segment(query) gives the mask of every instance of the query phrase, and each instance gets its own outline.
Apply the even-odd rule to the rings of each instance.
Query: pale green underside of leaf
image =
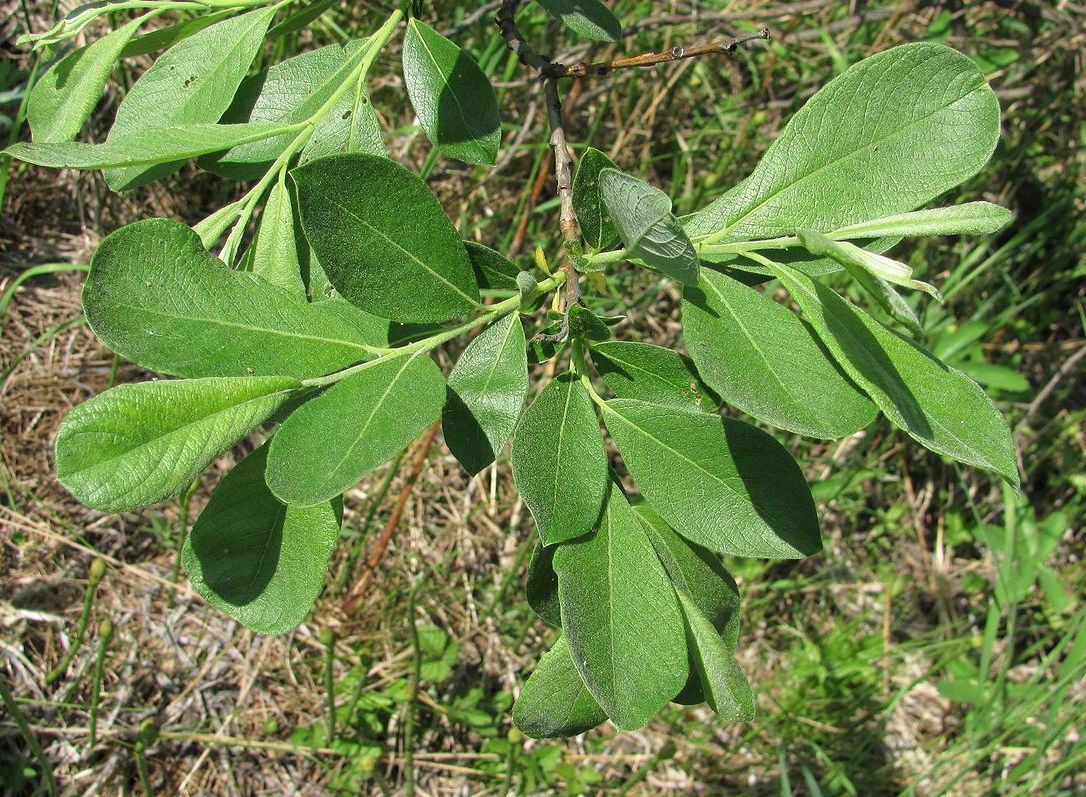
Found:
[[[500,121],[496,96],[489,80],[476,63],[466,52],[425,23],[413,18],[409,23],[403,47],[403,67],[405,84],[413,107],[428,138],[441,153],[469,163],[489,165],[495,162],[500,140]]]
[[[703,614],[696,603],[680,588],[677,593],[684,617],[687,637],[687,646],[706,701],[717,714],[730,722],[746,722],[754,718],[755,711],[754,696],[746,679],[731,653],[713,626]]]
[[[171,128],[175,126],[217,122],[229,106],[238,87],[263,44],[265,35],[277,8],[272,6],[225,19],[179,42],[164,53],[133,85],[118,108],[107,142],[119,140],[131,142],[141,137],[147,138],[149,129]],[[111,189],[119,191],[145,184],[172,172],[180,163],[152,167],[138,166],[106,171],[106,180]],[[216,150],[203,148],[200,154]],[[229,147],[243,143],[235,140]]]
[[[703,379],[722,399],[753,417],[789,431],[821,439],[837,439],[870,425],[876,414],[874,405],[840,372],[810,329],[793,313],[765,295],[726,276],[705,269],[698,286],[684,289],[683,332],[687,348]]]
[[[511,450],[512,471],[519,492],[532,513],[543,543],[547,545],[581,536],[594,528],[603,504],[608,482],[608,461],[597,418],[586,390],[575,377],[566,373],[548,384],[523,415],[516,429]]]
[[[475,474],[494,461],[512,434],[529,391],[525,336],[519,316],[513,313],[497,321],[479,335],[465,350],[448,378],[448,393],[443,415],[444,438],[449,448],[469,473]]]
[[[678,222],[671,214],[671,200],[661,191],[636,178],[613,169],[604,169],[599,176],[600,189],[605,205],[623,243],[630,251],[630,255],[641,259],[648,265],[685,284],[697,283],[699,267],[698,257],[689,239]]]
[[[279,377],[240,377],[140,383],[115,387],[73,408],[63,420],[56,438],[57,479],[84,504],[106,512],[128,511],[143,507],[182,493],[205,466],[274,413],[300,385],[295,380]]]
[[[601,41],[618,41],[622,34],[622,27],[619,21],[605,5],[598,0],[536,0],[536,2],[561,21],[570,30],[586,38]]]
[[[604,421],[630,472],[646,499],[674,529],[691,541],[715,551],[742,556],[769,558],[800,558],[817,552],[822,548],[814,504],[801,471],[787,451],[773,437],[747,424],[703,412],[653,404],[632,399],[613,399],[603,405]]]
[[[328,502],[305,508],[285,505],[276,499],[264,482],[268,446],[262,446],[242,460],[222,479],[185,540],[180,559],[196,591],[212,605],[256,632],[275,635],[292,630],[303,621],[322,589],[326,571],[337,540],[340,525],[334,505]]]
[[[272,439],[268,462],[268,483],[275,495],[285,503],[308,506],[326,501],[346,491],[372,470],[397,454],[440,417],[445,398],[445,382],[436,364],[423,352],[383,361],[344,379],[293,412],[285,421]]]
[[[675,405],[686,408],[715,411],[719,405],[703,384],[692,361],[674,350],[650,344],[615,340],[597,343],[592,346],[592,361],[608,389],[619,398],[633,398],[654,403]]]
[[[33,86],[27,105],[27,119],[35,143],[50,143],[70,141],[75,138],[101,98],[104,87],[115,61],[141,24],[142,19],[136,19],[88,45],[76,50],[48,69]]]
[[[681,689],[687,678],[688,664],[680,610],[674,590],[644,530],[620,489],[612,484],[598,528],[590,536],[558,546],[553,564],[558,575],[563,627],[575,665],[593,697],[618,727],[627,731],[643,727]]]
[[[1020,485],[1013,438],[1004,418],[979,386],[961,372],[946,366],[918,345],[886,328],[825,286],[785,266],[777,266],[778,275],[843,369],[868,393],[885,415],[894,423],[927,448],[961,462],[995,472],[1012,485]]]
[[[999,135],[999,107],[996,97],[971,58],[939,44],[924,42],[894,47],[857,63],[818,92],[796,114],[745,182],[697,215],[692,233],[713,233],[719,239],[746,239],[790,235],[801,228],[829,232],[840,227],[915,209],[975,174],[991,156]]]
[[[835,240],[854,240],[858,238],[873,238],[889,236],[908,237],[936,235],[992,234],[1013,221],[1013,214],[1006,208],[989,202],[977,201],[954,206],[917,211],[888,216],[847,226],[836,231],[831,237]]]
[[[220,376],[275,375],[303,379],[326,374],[369,357],[365,345],[382,345],[383,341],[361,325],[353,325],[321,304],[307,304],[303,297],[271,284],[254,274],[231,270],[204,250],[198,235],[185,225],[168,219],[149,219],[124,227],[107,238],[96,251],[83,293],[83,306],[92,329],[113,350],[147,369],[178,376]]]
[[[49,168],[67,168],[90,170],[133,167],[136,171],[152,164],[173,163],[247,142],[256,141],[275,136],[284,131],[282,125],[266,123],[223,125],[207,123],[194,123],[163,127],[149,127],[131,135],[114,137],[101,144],[77,142],[45,143],[40,144],[19,142],[2,151],[15,159]]]
[[[535,739],[571,737],[592,729],[606,720],[607,716],[588,690],[574,664],[567,638],[561,635],[549,651],[545,653],[523,687],[513,707],[512,716],[514,724],[526,735]]]
[[[443,321],[471,310],[479,300],[478,288],[464,244],[435,197],[419,177],[386,158],[362,154],[323,157],[291,172],[297,186],[304,231],[332,285],[344,298],[370,313],[399,321],[419,323]]]

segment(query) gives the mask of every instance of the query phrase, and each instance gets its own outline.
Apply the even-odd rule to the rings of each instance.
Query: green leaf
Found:
[[[724,275],[704,269],[698,286],[685,288],[682,313],[684,338],[689,352],[703,379],[722,399],[755,418],[793,432],[821,439],[837,439],[868,426],[875,417],[875,407],[834,365],[815,335],[795,314],[763,294]]]
[[[107,141],[147,139],[149,129],[217,122],[230,105],[233,97],[254,58],[259,51],[277,6],[269,6],[218,22],[171,47],[134,83],[117,110]],[[138,166],[108,170],[105,176],[110,189],[119,191],[145,184],[175,171],[179,162],[152,167]],[[225,146],[236,146],[243,142],[234,142]],[[200,154],[216,150],[202,149]]]
[[[305,300],[306,294],[298,252],[295,218],[290,191],[282,176],[269,192],[252,245],[252,272],[272,283]]]
[[[348,301],[375,315],[400,321],[420,323],[442,321],[467,312],[476,306],[479,296],[470,261],[459,235],[424,181],[399,164],[385,158],[365,154],[336,155],[309,163],[291,172],[298,187],[303,229],[333,287]]]
[[[364,82],[357,82],[352,90],[343,95],[318,122],[303,149],[299,160],[303,163],[333,154],[346,154],[358,152],[381,156],[387,155],[380,124],[372,105]]]
[[[845,226],[916,209],[977,173],[993,153],[1000,132],[998,99],[970,58],[940,44],[921,42],[893,48],[858,62],[815,94],[795,115],[736,194],[729,199],[732,210],[708,238],[738,240],[792,235],[799,228],[829,232]]]
[[[588,690],[574,664],[566,637],[560,636],[549,651],[545,653],[523,687],[513,707],[512,716],[514,724],[527,736],[534,739],[565,738],[578,735],[594,728],[606,720],[607,716]]]
[[[606,341],[592,345],[592,361],[608,389],[620,398],[631,398],[654,403],[669,404],[692,409],[705,409],[715,411],[719,405],[714,395],[703,385],[693,364],[688,358],[673,350],[649,344],[623,341]]]
[[[984,235],[994,233],[1012,221],[1014,216],[1008,209],[988,202],[970,202],[955,206],[904,213],[875,219],[847,226],[829,233],[829,237],[836,241],[887,237],[904,237],[970,234]]]
[[[597,530],[587,537],[560,545],[554,555],[554,567],[558,575],[562,622],[575,665],[593,697],[617,726],[626,731],[642,727],[684,686],[688,671],[687,653],[682,631],[681,613],[674,590],[644,530],[620,489],[612,484]]]
[[[691,541],[713,550],[740,556],[771,558],[797,558],[819,552],[821,543],[813,500],[801,471],[785,448],[769,435],[748,424],[694,410],[650,404],[632,399],[613,399],[602,405],[605,423],[628,468],[647,500],[674,529]]]
[[[409,22],[403,46],[403,70],[406,87],[411,103],[428,138],[442,154],[473,164],[494,164],[500,142],[500,122],[496,95],[488,78],[470,56],[427,24],[413,18]]]
[[[595,342],[602,342],[611,338],[611,331],[601,318],[587,308],[580,305],[574,305],[569,308],[569,323],[568,334],[570,338],[579,339]]]
[[[557,576],[553,568],[553,558],[556,546],[545,547],[541,542],[537,542],[529,562],[526,583],[526,597],[531,608],[551,627],[561,627],[561,619]]]
[[[334,44],[291,57],[244,79],[222,117],[223,123],[276,123],[284,127],[306,121],[323,106],[346,79],[365,53],[365,42],[355,42],[349,57],[343,46]],[[296,132],[214,153],[199,160],[200,167],[219,175],[235,179],[254,179],[260,177],[293,140]]]
[[[602,250],[611,246],[618,238],[618,232],[608,213],[600,187],[600,175],[604,169],[617,169],[616,165],[602,151],[589,147],[582,155],[578,162],[572,185],[572,196],[575,213],[583,235],[589,246],[597,250]]]
[[[1020,484],[1013,439],[1005,420],[981,388],[961,372],[948,367],[920,346],[890,330],[823,285],[785,266],[777,265],[777,276],[791,293],[839,364],[870,396],[887,417],[925,447],[956,460],[994,472],[1016,487]]]
[[[56,438],[57,479],[84,504],[108,513],[140,508],[182,493],[206,466],[248,432],[268,419],[300,386],[296,380],[280,377],[242,377],[171,381],[153,381],[115,387],[73,408],[63,420]]]
[[[349,489],[372,470],[402,450],[440,417],[445,398],[445,383],[438,366],[423,352],[373,362],[372,366],[342,380],[292,413],[271,440],[268,465],[268,485],[284,503],[307,506],[327,501]]]
[[[704,615],[698,605],[680,588],[677,592],[684,616],[687,639],[687,645],[707,703],[720,717],[733,722],[747,722],[754,718],[755,710],[754,696],[742,671],[714,627]]]
[[[189,19],[150,31],[133,39],[125,46],[120,55],[121,59],[129,59],[160,50],[164,50],[225,18],[235,15],[235,9],[228,8],[223,10]]]
[[[133,135],[110,137],[105,143],[93,144],[80,142],[38,143],[19,142],[3,150],[3,154],[24,162],[50,168],[69,168],[85,170],[118,169],[127,175],[156,164],[173,163],[247,142],[259,141],[281,134],[283,127],[275,124],[256,123],[239,125],[197,124],[181,124],[171,127],[148,127]]]
[[[144,20],[139,17],[89,45],[76,50],[48,69],[33,86],[27,105],[27,117],[35,143],[61,142],[70,141],[76,137],[98,103],[115,61]]]
[[[604,169],[599,176],[600,189],[610,216],[624,245],[630,250],[630,254],[670,277],[686,284],[697,283],[699,269],[698,257],[689,238],[671,212],[671,200],[666,194],[636,178],[613,169]]]
[[[236,619],[253,631],[268,634],[282,634],[300,625],[322,590],[327,568],[337,540],[340,524],[336,508],[329,502],[306,508],[286,505],[277,500],[264,482],[268,446],[263,446],[247,456],[221,480],[185,540],[181,554],[181,562],[196,591],[214,607]]]
[[[306,379],[332,372],[369,357],[368,345],[383,345],[359,326],[350,324],[321,304],[309,305],[300,297],[253,274],[231,270],[205,250],[197,234],[183,224],[167,219],[151,219],[133,223],[108,236],[95,253],[81,299],[91,328],[115,352],[147,369],[179,376],[278,375]]]
[[[740,625],[740,595],[735,580],[722,564],[718,555],[685,539],[672,529],[648,502],[640,499],[632,504],[668,576],[676,588],[686,594],[713,626],[729,651],[733,653],[737,650]]]
[[[797,236],[807,249],[815,254],[828,256],[843,267],[863,289],[889,315],[902,323],[912,332],[917,335],[922,334],[922,329],[918,318],[912,308],[891,284],[869,268],[872,259],[877,256],[847,242],[837,242],[820,233],[809,231],[798,231]]]
[[[465,245],[479,285],[482,288],[518,291],[517,276],[521,269],[498,252],[481,244],[468,241]]]
[[[599,41],[618,41],[622,35],[622,26],[616,17],[598,0],[535,0],[540,5],[572,31],[586,38]]]
[[[525,337],[519,315],[513,313],[497,321],[481,333],[464,351],[448,378],[448,396],[443,415],[444,437],[451,451],[470,474],[474,475],[494,461],[512,434],[523,407],[528,390],[528,379]]]
[[[524,414],[516,429],[511,450],[513,478],[520,493],[535,519],[540,536],[545,546],[587,534],[595,525],[603,505],[608,482],[608,460],[597,417],[587,392],[576,376],[567,373],[560,376],[547,385]]]

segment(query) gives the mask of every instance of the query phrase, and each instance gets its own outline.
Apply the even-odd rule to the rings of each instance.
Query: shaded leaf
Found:
[[[678,595],[684,617],[687,636],[687,645],[706,701],[717,714],[731,722],[745,722],[753,719],[755,712],[754,696],[746,679],[734,658],[713,626],[702,613],[696,603],[680,589]]]
[[[594,148],[588,147],[578,161],[572,185],[572,197],[577,220],[584,238],[593,249],[602,250],[610,246],[618,240],[618,232],[608,213],[602,194],[600,184],[600,173],[606,169],[617,169],[616,165],[602,152]]]
[[[592,729],[608,719],[585,685],[573,662],[567,638],[561,635],[550,650],[545,653],[522,689],[513,707],[512,716],[514,724],[527,736],[535,739],[571,737]]]
[[[692,409],[717,410],[718,401],[702,383],[692,361],[674,350],[644,343],[621,341],[605,341],[592,346],[592,361],[608,389],[620,398],[631,398],[654,403],[671,404]]]
[[[536,2],[561,21],[568,28],[579,35],[598,41],[618,41],[622,35],[622,26],[609,9],[598,0],[536,0]]]

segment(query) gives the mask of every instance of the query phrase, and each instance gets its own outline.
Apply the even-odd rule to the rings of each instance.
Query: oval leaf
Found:
[[[930,450],[966,464],[993,471],[1016,488],[1020,482],[1013,438],[1004,418],[982,389],[964,374],[945,365],[920,346],[890,330],[821,284],[786,266],[777,265],[778,278],[791,293],[839,364],[869,395],[892,422]]]
[[[84,504],[109,513],[140,508],[182,493],[205,466],[280,408],[300,385],[295,380],[279,377],[241,377],[170,381],[154,381],[115,387],[79,405],[68,413],[58,431],[56,442],[57,479]]]
[[[303,229],[332,285],[344,298],[364,310],[384,318],[417,323],[443,321],[471,310],[479,301],[478,289],[467,253],[455,229],[424,181],[403,167],[386,158],[362,154],[323,157],[291,172],[297,185]]]
[[[608,481],[608,460],[598,421],[587,392],[575,375],[563,374],[546,386],[524,414],[516,430],[511,451],[512,471],[517,488],[534,516],[542,542],[547,545],[580,536],[593,529],[602,508]]]
[[[602,250],[612,245],[618,238],[618,232],[610,218],[600,187],[600,175],[603,170],[617,168],[613,161],[597,149],[589,147],[578,161],[572,187],[572,196],[576,217],[584,237],[590,246],[597,250]]]
[[[654,403],[669,404],[691,409],[704,409],[714,411],[718,408],[717,400],[702,383],[691,360],[675,351],[650,344],[622,341],[607,341],[592,345],[592,361],[608,389],[620,398],[632,398]]]
[[[607,7],[597,0],[536,0],[536,2],[557,18],[568,28],[579,35],[598,41],[618,41],[622,35],[622,25]]]
[[[522,689],[513,707],[512,718],[516,727],[529,737],[535,739],[571,737],[591,730],[606,720],[607,716],[592,696],[574,665],[568,642],[564,636],[560,636],[549,652],[545,653]]]
[[[468,163],[489,165],[495,163],[500,140],[500,122],[496,97],[490,81],[471,57],[455,44],[418,19],[410,19],[403,47],[403,68],[405,83],[411,103],[428,138],[441,153]]]
[[[445,400],[445,382],[438,367],[424,352],[381,361],[337,383],[318,397],[307,402],[289,416],[272,439],[269,455],[267,481],[275,495],[285,503],[309,506],[329,500],[349,489],[368,473],[403,449],[439,417]]]
[[[215,607],[258,633],[277,634],[288,632],[303,621],[321,591],[340,527],[336,508],[329,502],[305,508],[285,505],[276,499],[264,482],[268,446],[262,446],[242,460],[220,482],[182,545],[181,562],[196,591]]]
[[[685,288],[682,314],[684,338],[692,358],[705,382],[725,400],[749,415],[783,429],[819,439],[836,439],[858,431],[873,422],[876,410],[870,401],[836,368],[813,333],[794,313],[761,293],[726,276],[705,269],[698,286]]]
[[[747,722],[754,718],[755,710],[754,696],[742,671],[714,627],[702,613],[697,604],[680,589],[678,595],[684,617],[687,637],[687,646],[706,701],[714,711],[724,719],[734,722]]]
[[[800,558],[820,551],[821,543],[814,503],[800,469],[784,447],[766,433],[744,423],[696,411],[650,404],[632,399],[614,399],[603,404],[604,421],[635,481],[651,504],[674,529],[692,541],[709,549],[740,556],[771,558]]]
[[[575,665],[592,695],[615,724],[625,731],[643,727],[684,685],[689,670],[679,605],[673,588],[633,510],[617,486],[612,486],[597,530],[586,538],[558,546],[553,563],[558,575],[562,622]]]
[[[513,313],[497,321],[485,330],[466,348],[448,378],[448,395],[443,414],[443,427],[445,439],[451,451],[470,474],[474,475],[495,460],[514,430],[528,392],[528,379],[525,337],[519,315]]]
[[[180,376],[280,375],[303,379],[326,374],[369,357],[367,345],[383,345],[360,326],[348,323],[321,304],[312,305],[256,275],[232,270],[204,250],[198,235],[182,223],[166,219],[151,219],[128,225],[109,236],[96,250],[81,300],[92,330],[114,351],[147,369]]]

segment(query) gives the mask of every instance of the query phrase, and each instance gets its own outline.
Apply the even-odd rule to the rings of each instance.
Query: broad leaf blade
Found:
[[[650,404],[632,399],[614,399],[603,405],[604,421],[629,470],[648,501],[673,528],[693,542],[716,551],[742,556],[770,558],[800,558],[820,551],[821,543],[814,503],[800,469],[788,453],[774,438],[750,425],[698,411]]]
[[[206,465],[280,408],[300,385],[295,380],[279,377],[243,377],[151,382],[118,386],[72,409],[61,424],[56,441],[57,479],[84,504],[108,513],[140,508],[182,493]]]
[[[319,304],[313,305],[255,275],[231,270],[204,250],[199,237],[186,225],[167,219],[151,219],[128,225],[109,236],[96,250],[81,301],[92,329],[111,349],[145,368],[178,376],[282,375],[302,379],[326,374],[370,357],[366,345],[382,345],[381,338],[371,339],[360,326],[349,323]]]
[[[513,707],[512,716],[514,724],[526,735],[533,739],[565,738],[581,734],[601,724],[608,718],[587,688],[574,664],[567,638],[561,635],[550,650],[545,653],[522,689]]]
[[[500,122],[496,97],[490,81],[468,54],[428,25],[413,18],[408,25],[403,48],[403,67],[405,83],[412,105],[427,136],[437,149],[445,155],[473,164],[495,164],[500,138]]]
[[[558,576],[562,621],[575,664],[590,692],[616,725],[626,731],[642,727],[682,688],[688,674],[687,652],[681,628],[681,615],[675,592],[637,517],[617,486],[612,486],[597,530],[588,537],[558,546],[553,563]]]
[[[309,506],[329,500],[350,488],[368,473],[403,449],[440,417],[445,398],[445,382],[438,367],[424,352],[385,360],[342,380],[292,413],[271,440],[268,465],[268,483],[275,495],[285,503]]]
[[[694,366],[690,359],[673,350],[649,344],[623,341],[606,341],[592,345],[592,360],[608,389],[620,398],[631,398],[654,403],[674,405],[692,409],[704,409],[714,411],[718,408],[717,400],[702,383]]]
[[[618,232],[610,218],[602,193],[600,183],[600,175],[604,169],[617,169],[616,165],[601,151],[590,147],[582,155],[577,164],[572,186],[574,210],[583,235],[591,248],[602,250],[612,245],[618,238]]]
[[[459,235],[426,184],[410,171],[386,158],[362,154],[332,156],[309,163],[291,172],[298,189],[303,229],[332,285],[344,298],[364,310],[384,318],[417,323],[443,321],[471,310],[479,300],[478,289],[467,253]]]
[[[793,118],[731,201],[733,209],[712,236],[716,239],[746,239],[792,235],[798,228],[828,232],[844,226],[916,209],[975,174],[989,160],[999,136],[999,106],[996,96],[971,58],[938,43],[921,42],[893,48],[858,62],[815,94]]]
[[[517,276],[520,270],[517,266],[497,251],[478,243],[467,241],[465,245],[480,288],[496,289],[514,291],[518,290]]]
[[[581,536],[594,528],[603,504],[608,482],[608,461],[597,418],[587,392],[575,376],[565,373],[548,384],[526,411],[516,429],[511,451],[513,476],[519,492],[534,516],[542,542],[547,545]]]
[[[699,269],[699,261],[690,239],[671,213],[671,200],[661,191],[636,178],[613,169],[603,169],[599,178],[603,199],[620,237],[632,256],[640,258],[648,265],[685,284],[697,283]]]
[[[927,448],[961,462],[995,472],[1015,487],[1020,483],[1013,439],[1005,420],[980,387],[961,372],[946,366],[923,348],[883,326],[825,286],[785,266],[777,266],[778,277],[799,304],[826,345],[847,373],[868,393],[885,415],[894,423]]]
[[[118,139],[135,140],[148,129],[217,122],[228,108],[237,89],[262,45],[269,25],[277,9],[271,6],[220,21],[177,43],[162,55],[133,85],[118,108],[107,142]],[[180,164],[167,164],[149,168],[142,166],[108,170],[106,174],[107,183],[114,190],[124,190],[145,184],[172,172]]]
[[[443,427],[445,439],[451,451],[470,474],[474,475],[494,461],[512,434],[524,404],[528,389],[526,345],[522,324],[518,315],[513,313],[497,321],[485,330],[466,348],[448,378],[448,397],[443,414]]]
[[[744,675],[732,655],[713,626],[690,597],[680,589],[676,591],[682,608],[687,636],[687,645],[706,701],[717,714],[731,722],[747,722],[754,718],[755,710],[754,696]]]
[[[561,21],[570,30],[586,38],[599,41],[618,41],[622,35],[622,25],[608,8],[597,0],[536,0],[536,2]]]
[[[837,439],[868,426],[875,418],[875,407],[835,366],[816,337],[795,314],[761,293],[726,276],[705,269],[698,286],[684,289],[683,332],[689,353],[704,381],[726,401],[749,415],[783,429],[819,439]]]
[[[282,634],[301,624],[321,591],[340,527],[337,509],[329,502],[305,508],[285,505],[276,499],[264,482],[268,446],[263,446],[246,457],[222,479],[185,540],[181,555],[182,564],[196,591],[214,607],[236,619],[253,631],[268,634]]]
[[[47,70],[34,85],[27,104],[27,118],[35,143],[63,142],[73,140],[78,134],[101,98],[104,87],[115,62],[143,20],[136,19],[92,43],[73,52]]]

